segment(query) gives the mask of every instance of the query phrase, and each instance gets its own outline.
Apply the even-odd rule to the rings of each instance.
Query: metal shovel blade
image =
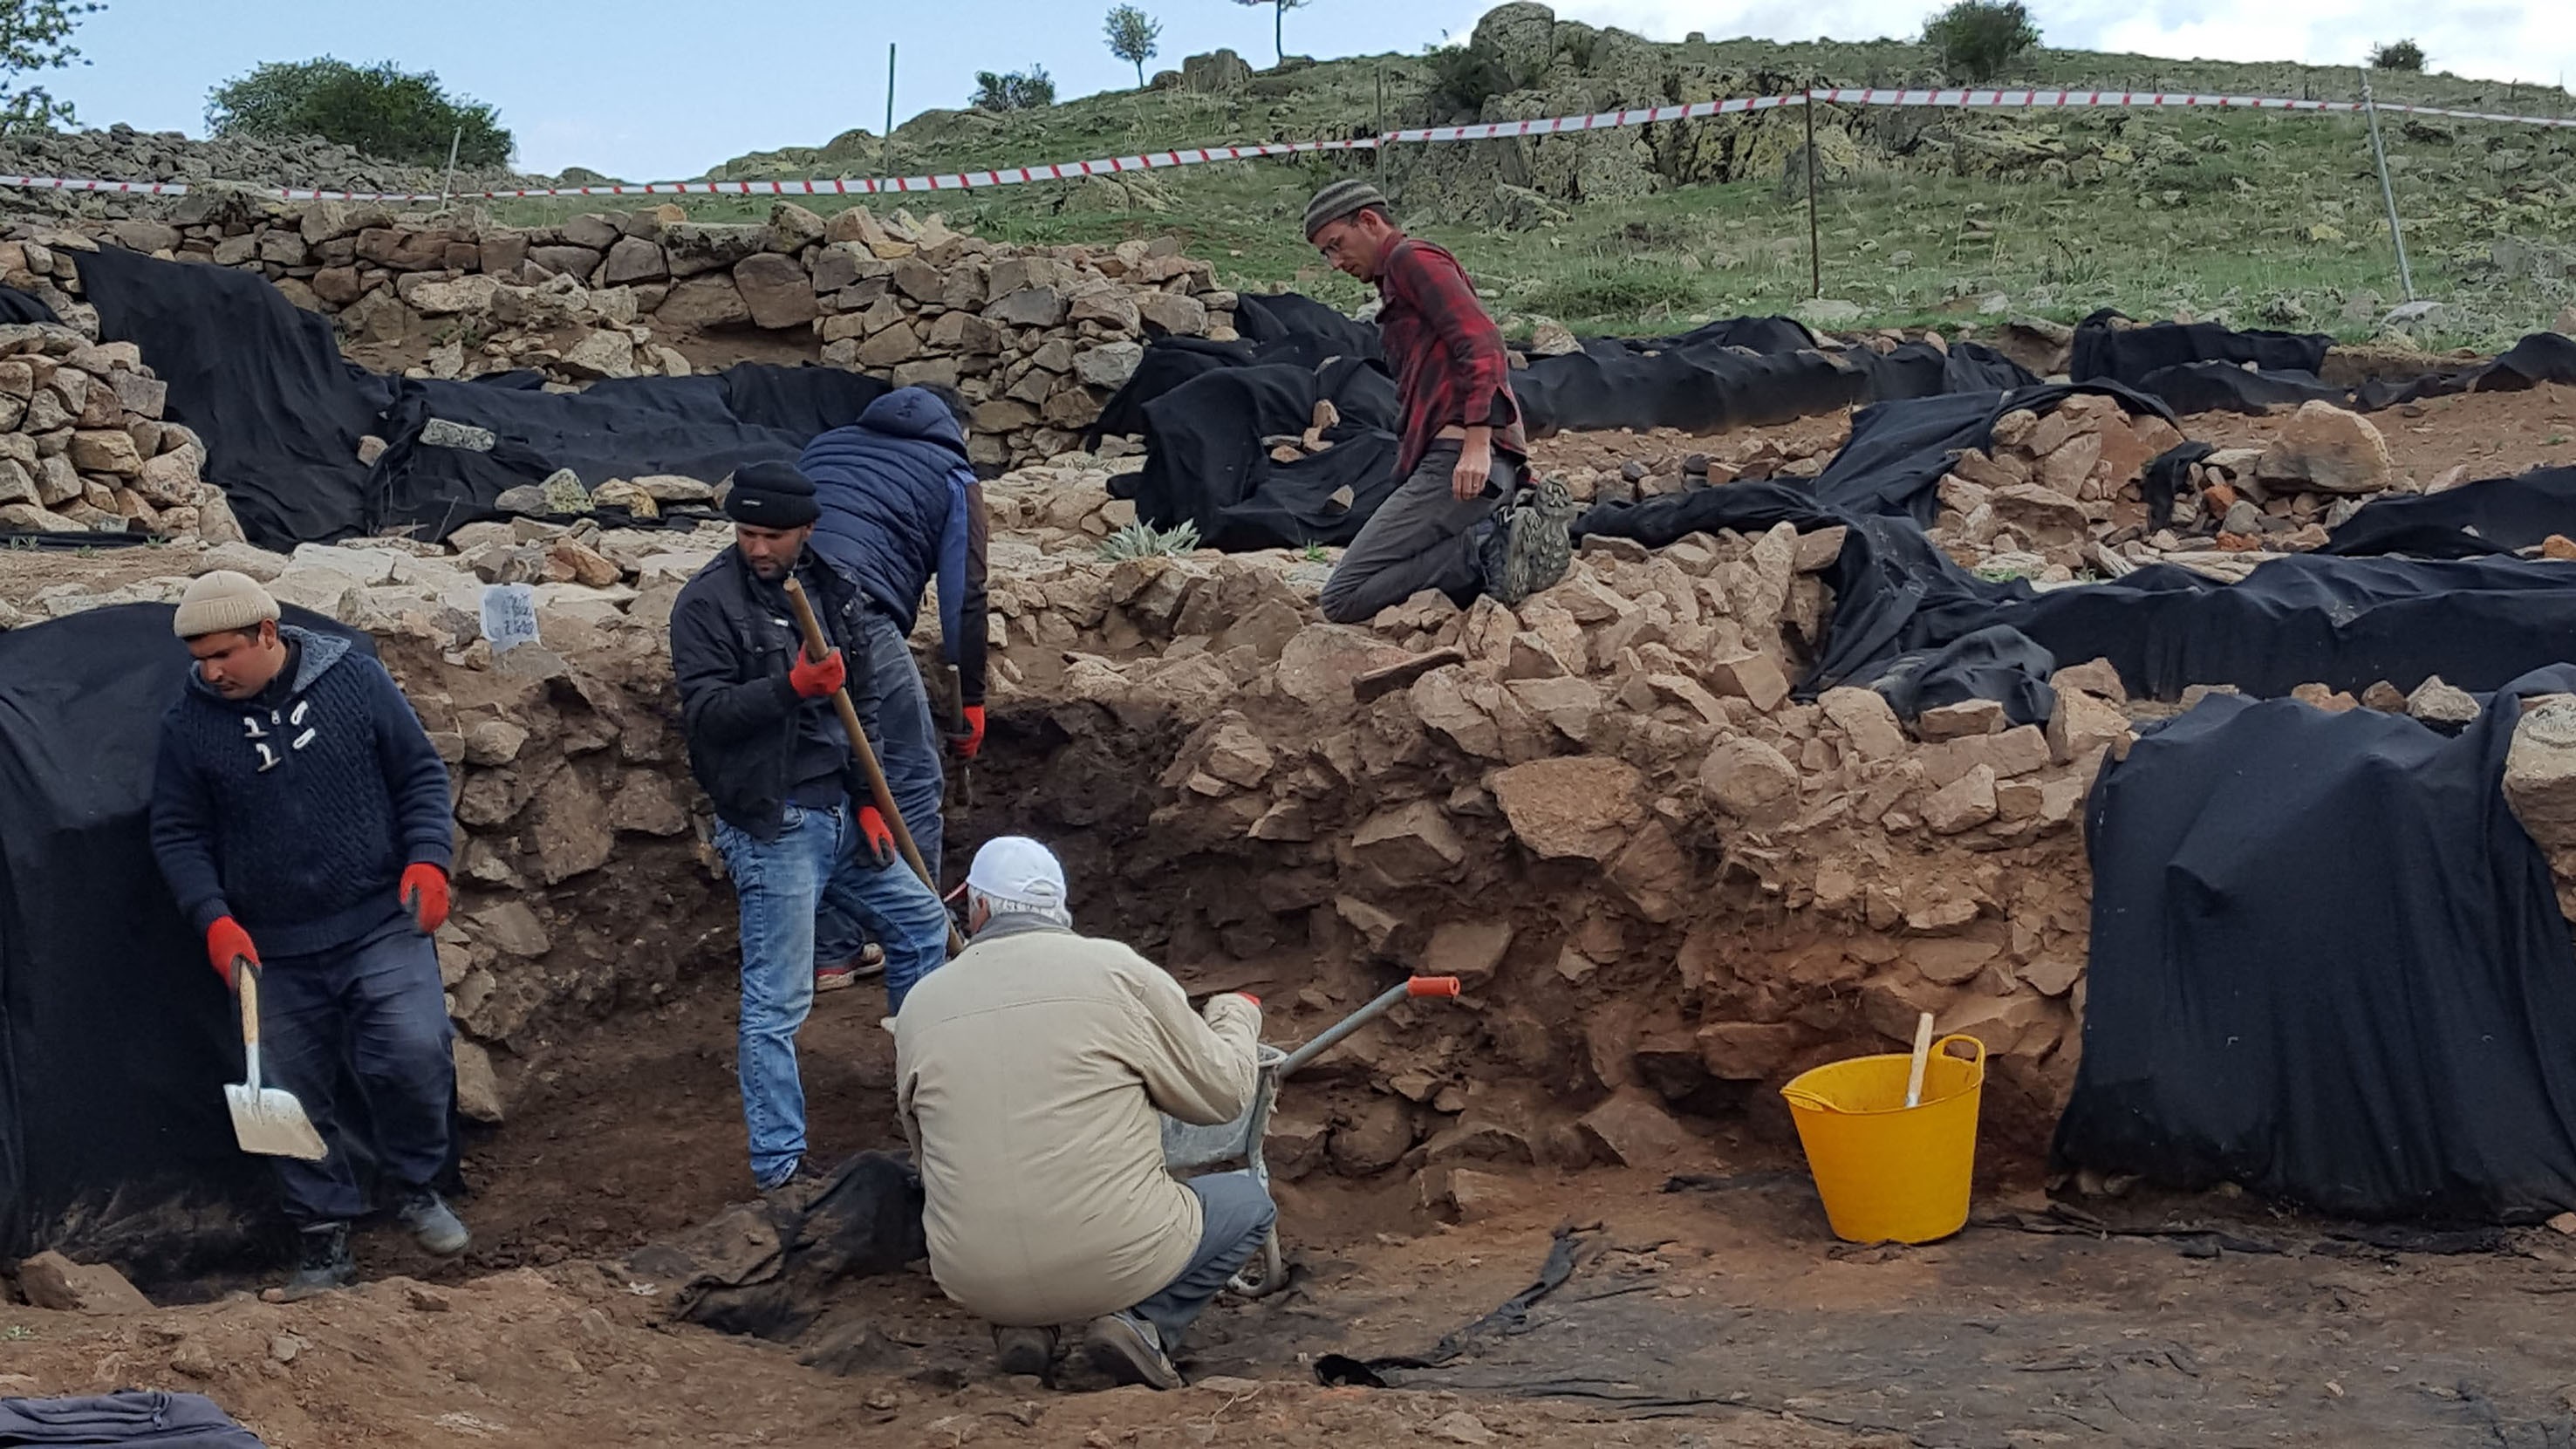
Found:
[[[296,1098],[289,1091],[246,1084],[227,1084],[225,1091],[239,1147],[246,1153],[318,1160],[327,1156],[327,1147]]]
[[[225,1092],[238,1144],[245,1153],[320,1160],[327,1156],[328,1148],[295,1096],[287,1090],[261,1087],[259,1049],[258,968],[245,959],[235,963],[246,1061],[246,1082],[226,1085]]]

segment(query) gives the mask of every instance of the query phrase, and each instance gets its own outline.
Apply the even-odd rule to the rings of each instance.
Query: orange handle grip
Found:
[[[1413,977],[1407,983],[1406,990],[1408,997],[1419,998],[1435,997],[1446,998],[1455,998],[1459,996],[1462,988],[1460,978],[1453,976],[1435,977]]]

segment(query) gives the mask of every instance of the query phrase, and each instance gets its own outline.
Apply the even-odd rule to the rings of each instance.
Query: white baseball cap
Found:
[[[966,880],[969,889],[999,904],[1012,905],[1039,912],[1061,911],[1066,907],[1067,889],[1062,866],[1052,852],[1032,838],[1004,835],[987,841],[977,852]]]

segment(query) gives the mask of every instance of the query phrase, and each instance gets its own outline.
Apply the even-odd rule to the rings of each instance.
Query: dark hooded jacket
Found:
[[[342,639],[289,626],[279,632],[295,651],[292,670],[254,700],[226,701],[191,668],[186,689],[164,718],[151,814],[151,838],[160,867],[181,909],[200,934],[226,914],[234,917],[266,955],[286,957],[324,952],[364,937],[399,912],[399,876],[414,862],[449,868],[454,829],[447,771],[414,712],[383,666]]]
[[[937,581],[944,657],[959,667],[963,704],[984,703],[987,641],[986,564],[987,521],[980,488],[967,457],[965,434],[945,404],[925,389],[914,387],[890,391],[868,407],[857,423],[821,433],[806,448],[797,466],[814,483],[821,514],[811,546],[858,580],[873,605],[893,618],[908,636],[916,622],[923,590]]]

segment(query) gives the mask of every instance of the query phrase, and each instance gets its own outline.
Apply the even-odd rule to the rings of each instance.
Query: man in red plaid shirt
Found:
[[[1503,341],[1455,257],[1436,245],[1409,237],[1393,224],[1384,195],[1365,179],[1328,185],[1308,204],[1306,234],[1332,266],[1379,289],[1384,353],[1398,386],[1403,415],[1396,488],[1368,520],[1321,590],[1321,611],[1333,622],[1361,622],[1425,589],[1439,590],[1462,604],[1482,592],[1510,605],[1561,580],[1572,555],[1567,527],[1574,511],[1562,484],[1549,480],[1527,489],[1527,447]]]

